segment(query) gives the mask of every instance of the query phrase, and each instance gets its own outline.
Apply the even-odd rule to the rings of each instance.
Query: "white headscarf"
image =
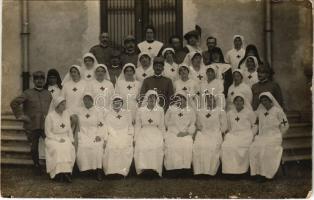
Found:
[[[178,95],[180,95],[184,97],[185,97],[187,105],[187,107],[183,109],[190,108],[188,109],[192,109],[192,107],[191,102],[190,102],[186,92],[180,89],[181,90],[176,91],[174,95],[174,97]],[[176,105],[175,107],[177,107]]]
[[[122,103],[123,101],[123,104],[125,103],[122,96],[118,93],[115,93],[111,96],[110,100],[111,104],[110,105],[110,110],[114,111],[113,110],[112,104],[114,100],[114,99],[118,98],[121,99]],[[120,110],[121,112],[123,110],[123,106],[122,106]]]
[[[146,93],[142,102],[142,106],[140,107],[147,107],[148,101],[148,97],[151,95],[155,95],[157,97],[156,102],[156,103],[153,109],[155,110],[156,109],[163,109],[159,106],[159,102],[160,100],[158,94],[155,90],[148,90]]]
[[[147,55],[150,59],[150,66],[148,68],[152,67],[153,63],[153,62],[152,58],[150,54],[146,52],[141,52],[138,56],[137,66],[138,68],[143,66],[142,65],[140,61],[140,59],[143,55]]]
[[[259,66],[257,59],[255,56],[248,56],[241,65],[240,68],[240,69],[244,71],[248,71],[246,65],[247,60],[250,58],[252,58],[255,64],[256,68],[256,71]]]
[[[264,96],[268,97],[273,104],[273,106],[277,107],[278,108],[282,111],[283,111],[283,110],[279,103],[278,102],[270,92],[264,92],[260,94],[259,97],[259,101],[263,95]],[[265,111],[266,109],[261,102],[260,104],[259,102],[259,105],[256,111],[258,113],[263,110]]]
[[[203,63],[203,59],[202,54],[200,51],[193,51],[187,54],[189,55],[186,56],[189,56],[189,60],[191,64],[192,63],[192,59],[196,54],[200,54],[201,58],[201,63]]]
[[[182,67],[183,69],[183,67],[187,69],[190,75],[190,70],[188,66],[189,65],[184,64],[180,64],[178,67],[177,74],[178,72],[178,76],[180,76],[179,72]]]
[[[82,76],[81,67],[77,65],[71,65],[69,69],[67,74],[65,76],[62,82],[62,86],[63,85],[68,82],[71,81],[72,81],[71,75],[70,74],[70,70],[73,68],[77,69],[79,72],[82,80]]]
[[[191,67],[192,65],[192,59],[195,55],[196,54],[200,54],[201,56],[201,66],[204,65],[203,61],[202,52],[200,51],[193,51],[189,52],[186,56],[184,60],[185,64],[186,64]]]
[[[246,108],[252,111],[253,111],[252,107],[250,103],[245,97],[243,94],[239,93],[235,93],[232,99],[232,103],[234,103],[235,98],[240,97],[243,99],[244,103],[244,108]],[[236,109],[234,105],[233,109]]]
[[[165,53],[168,51],[171,51],[174,55],[175,53],[175,52],[173,48],[169,47],[167,48],[165,48],[162,52],[162,56],[165,57]]]
[[[240,73],[242,77],[242,82],[240,83],[243,83],[244,75],[243,71],[240,69],[235,69],[234,71],[233,69],[232,75],[236,72]],[[234,84],[234,81],[233,82]]]
[[[88,91],[84,92],[84,95],[82,97],[82,101],[81,99],[82,103],[82,107],[83,105],[84,109],[88,109],[85,107],[84,101],[83,100],[85,96],[90,96],[93,100],[93,106],[89,109],[95,108],[95,101],[94,96],[89,92]]]
[[[49,108],[48,113],[55,111],[55,108],[62,102],[67,100],[62,96],[56,96],[58,97],[53,98],[50,104]]]
[[[212,69],[214,71],[215,75],[215,79],[217,79],[218,75],[217,73],[217,69],[216,66],[211,65],[207,65],[209,66],[206,66],[205,73],[206,71],[206,74],[208,69]]]
[[[86,80],[90,80],[94,79],[94,73],[95,67],[96,67],[98,63],[96,58],[95,57],[92,53],[87,53],[83,56],[83,60],[82,62],[83,62],[81,66],[82,66],[82,77]],[[89,70],[85,64],[85,61],[84,61],[86,58],[90,58],[93,59],[94,62],[92,68],[90,69]],[[89,76],[91,77],[88,77]]]
[[[135,81],[135,76],[136,68],[134,64],[132,63],[126,63],[123,67],[120,75],[118,79],[119,80],[125,80],[125,73],[124,72],[127,67],[129,67],[133,68],[134,72],[133,77]]]
[[[61,103],[64,101],[66,101],[66,100],[63,96],[59,96],[53,99],[53,104],[55,108]]]
[[[98,63],[97,59],[96,58],[93,54],[88,52],[89,53],[84,54],[82,62],[83,71],[84,70],[86,69],[87,71],[87,68],[84,61],[85,59],[85,58],[89,57],[93,59],[94,61],[93,68],[89,70],[91,70],[94,69]]]
[[[241,35],[235,35],[234,34],[233,39],[232,41],[233,43],[236,38],[240,38],[242,42],[242,44],[241,48],[244,48],[244,37]],[[231,45],[234,47],[234,44]]]
[[[104,64],[97,64],[94,70],[94,73],[96,73],[96,71],[98,68],[102,68],[105,69],[106,73],[105,78],[106,80],[110,81],[110,77],[108,69],[106,65]]]

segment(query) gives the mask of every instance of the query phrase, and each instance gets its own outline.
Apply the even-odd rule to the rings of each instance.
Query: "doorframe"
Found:
[[[135,2],[135,35],[137,42],[139,42],[143,41],[144,35],[144,30],[145,28],[148,24],[148,1],[146,0],[134,0]],[[175,0],[176,14],[176,32],[175,34],[180,37],[182,44],[183,40],[183,0]],[[100,28],[101,32],[107,32],[108,30],[108,1],[106,0],[100,0]]]
[[[108,30],[108,11],[107,13],[108,8],[108,4],[107,0],[100,0],[100,30],[101,34],[103,32],[107,32]],[[102,20],[105,19],[107,20]]]
[[[182,1],[184,0],[176,0],[176,35],[180,37],[181,41],[181,46],[183,43],[183,3]]]

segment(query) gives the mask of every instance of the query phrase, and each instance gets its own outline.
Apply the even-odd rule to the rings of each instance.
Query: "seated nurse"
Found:
[[[233,102],[234,106],[231,110],[227,112],[228,127],[228,131],[224,137],[224,140],[222,144],[221,153],[222,169],[222,173],[227,174],[241,174],[246,173],[249,167],[249,148],[252,142],[257,130],[256,121],[256,116],[247,100],[244,95],[240,94],[234,94]]]
[[[193,136],[195,132],[195,124],[196,118],[195,113],[193,109],[187,105],[187,98],[184,92],[178,91],[175,95],[175,100],[174,104],[170,106],[165,116],[165,121],[167,129],[165,136],[165,156],[164,163],[166,170],[187,169],[191,169],[192,160],[192,156]]]
[[[163,161],[164,153],[164,137],[165,132],[164,117],[164,112],[163,108],[159,106],[159,98],[157,92],[153,90],[148,90],[145,96],[143,101],[142,106],[138,111],[136,116],[135,133],[135,150],[134,154],[135,166],[137,174],[140,174],[144,171],[150,170],[151,171],[157,172],[160,177],[162,176]]]
[[[289,127],[288,121],[286,116],[281,107],[277,101],[270,92],[264,92],[259,95],[260,104],[256,112],[258,116],[259,121],[258,130],[258,134],[255,138],[254,141],[250,147],[250,167],[252,176],[259,175],[262,181],[263,178],[272,179],[275,175],[279,167],[281,160],[283,150],[282,145],[282,135],[286,133]]]
[[[123,108],[123,98],[115,94],[112,99],[112,106],[108,113],[106,114],[105,119],[105,123],[107,124],[108,136],[106,147],[103,158],[103,165],[104,171],[106,175],[113,174],[118,174],[123,176],[127,176],[133,159],[133,142],[134,128],[132,124],[132,114]]]
[[[84,94],[83,99],[84,107],[81,108],[78,113],[79,123],[78,121],[79,126],[79,130],[77,134],[78,145],[77,154],[77,164],[80,171],[89,171],[91,170],[95,172],[96,178],[98,181],[102,181],[102,162],[104,147],[106,143],[107,133],[106,127],[104,123],[102,115],[94,105],[92,95],[88,94]]]
[[[47,173],[49,173],[51,178],[56,178],[60,180],[64,180],[67,182],[71,182],[71,175],[75,160],[75,152],[73,134],[71,127],[70,120],[70,116],[67,110],[65,110],[66,106],[66,101],[64,97],[56,97],[53,101],[54,110],[50,111],[45,120],[45,131],[46,135],[45,142],[45,151],[46,165]]]

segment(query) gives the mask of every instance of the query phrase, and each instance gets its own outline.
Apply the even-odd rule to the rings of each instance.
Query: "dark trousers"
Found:
[[[39,139],[41,136],[44,140],[45,136],[45,133],[43,129],[35,129],[37,130],[27,131],[27,136],[29,143],[30,141],[31,147],[31,151],[32,159],[33,161],[35,166],[39,166],[39,154],[38,149]]]

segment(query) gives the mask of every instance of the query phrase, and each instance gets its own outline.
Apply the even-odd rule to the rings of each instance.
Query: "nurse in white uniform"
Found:
[[[213,176],[216,174],[220,164],[221,145],[223,141],[223,134],[227,129],[227,119],[225,111],[218,107],[216,103],[217,99],[212,95],[205,95],[205,107],[202,107],[197,113],[197,119],[196,124],[197,130],[195,139],[193,147],[193,167],[195,175],[204,174]]]
[[[127,176],[133,159],[133,144],[134,128],[132,124],[132,118],[131,113],[123,109],[123,98],[117,95],[113,95],[112,107],[105,117],[105,123],[107,124],[108,136],[106,147],[103,158],[103,165],[104,171],[106,175],[113,174],[119,174],[123,176]]]
[[[187,105],[187,98],[183,92],[177,91],[175,96],[174,104],[170,106],[165,116],[165,120],[167,131],[165,137],[165,156],[164,163],[166,170],[185,169],[190,169],[192,161],[192,152],[193,140],[192,138],[195,133],[195,124],[196,118],[195,113],[193,109]]]
[[[58,176],[62,179],[68,182],[71,182],[71,175],[75,160],[75,152],[73,134],[71,127],[70,121],[70,117],[69,113],[65,109],[66,105],[66,101],[64,97],[58,97],[53,100],[54,110],[50,111],[45,120],[45,134],[46,132],[45,145],[46,169],[52,179]]]
[[[283,110],[279,104],[270,92],[265,92],[260,94],[259,98],[260,100],[260,104],[256,112],[258,116],[259,121],[258,130],[258,134],[255,138],[254,141],[250,147],[250,167],[252,176],[259,175],[268,179],[272,179],[275,175],[280,165],[283,150],[282,145],[282,135],[286,133],[289,127],[288,121],[286,116]]]
[[[256,116],[251,107],[246,100],[243,94],[235,94],[233,100],[235,107],[227,113],[228,127],[228,131],[224,137],[224,140],[222,144],[221,154],[222,168],[222,173],[227,174],[241,174],[246,173],[249,167],[249,148],[257,131]]]
[[[91,94],[85,94],[82,100],[84,103],[84,107],[81,108],[78,113],[79,123],[79,130],[77,134],[78,145],[77,154],[77,164],[80,171],[92,170],[95,172],[97,181],[102,181],[102,162],[104,147],[106,143],[107,137],[107,128],[105,124],[102,116],[100,112],[95,108],[92,96]]]
[[[136,170],[137,174],[141,173],[145,170],[152,170],[158,173],[161,178],[162,172],[164,153],[164,137],[165,133],[164,116],[164,110],[159,105],[159,100],[157,92],[153,90],[149,90],[146,94],[143,101],[142,107],[138,111],[136,115],[135,136],[135,150],[134,157]]]

